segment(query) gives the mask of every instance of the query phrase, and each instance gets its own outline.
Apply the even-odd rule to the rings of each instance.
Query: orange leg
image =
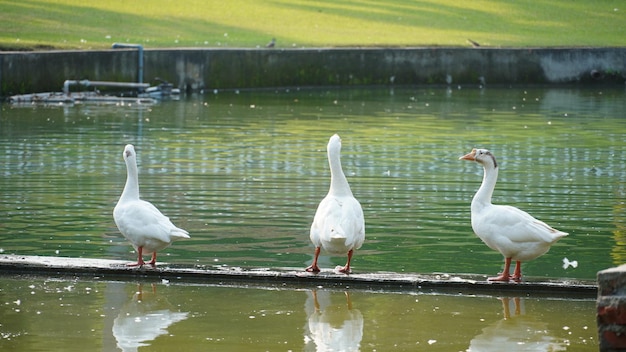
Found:
[[[315,250],[313,263],[308,267],[304,270],[308,272],[318,273],[321,271],[317,263],[318,262],[318,258],[320,254],[321,249],[320,247],[316,247]]]
[[[521,315],[521,308],[520,303],[521,301],[519,297],[515,297],[514,299],[515,307],[515,314],[516,316]]]
[[[521,273],[521,261],[516,261],[516,266],[514,270],[514,273],[512,277],[513,280],[518,282],[521,281],[522,276]]]
[[[143,247],[138,247],[138,259],[137,263],[131,263],[126,265],[130,267],[138,266],[140,267],[144,265],[145,263],[143,260]]]
[[[506,297],[500,299],[502,303],[503,307],[503,316],[505,320],[508,319],[510,319],[510,309],[509,304],[510,298]]]
[[[319,304],[316,290],[314,290],[313,289],[312,294],[314,301],[314,303],[315,311],[318,312],[320,311],[320,304]]]
[[[498,277],[488,278],[488,281],[501,281],[508,282],[510,279],[510,270],[511,258],[505,258],[505,266],[503,271]]]
[[[151,261],[147,264],[149,264],[154,267],[155,265],[156,267],[156,257],[157,255],[156,251],[152,253]]]
[[[143,291],[142,284],[137,284],[137,290],[136,292],[138,302],[143,300]]]
[[[510,298],[506,297],[502,298],[501,299],[501,300],[503,304],[503,313],[504,319],[509,319],[511,318],[509,302],[510,302]],[[520,303],[521,301],[519,297],[514,297],[513,299],[515,307],[514,316],[519,316],[521,313],[521,308]]]
[[[342,273],[348,274],[351,272],[350,265],[351,260],[353,255],[353,250],[350,250],[347,255],[348,255],[348,259],[346,264],[342,269],[341,267],[338,271]]]

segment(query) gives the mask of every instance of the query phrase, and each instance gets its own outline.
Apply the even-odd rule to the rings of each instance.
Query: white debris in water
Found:
[[[578,264],[579,263],[575,260],[571,261],[567,258],[563,258],[563,269],[566,269],[571,266],[573,268],[577,268]]]
[[[431,345],[437,342],[437,340],[431,339],[429,341],[428,339],[428,344]]]

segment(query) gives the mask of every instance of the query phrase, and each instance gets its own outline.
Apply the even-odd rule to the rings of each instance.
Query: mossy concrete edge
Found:
[[[435,273],[429,274],[382,272],[355,272],[349,275],[337,273],[331,270],[324,270],[318,274],[307,273],[301,268],[249,268],[195,265],[171,265],[163,262],[155,268],[147,265],[141,268],[127,266],[127,261],[101,259],[13,255],[0,255],[0,272],[7,274],[15,274],[58,277],[80,277],[128,281],[133,280],[166,280],[173,283],[206,284],[223,284],[292,287],[319,287],[343,289],[353,289],[401,292],[464,294],[487,294],[492,295],[564,297],[588,299],[597,297],[597,286],[595,282],[580,280],[531,278],[519,283],[488,282],[483,275]]]

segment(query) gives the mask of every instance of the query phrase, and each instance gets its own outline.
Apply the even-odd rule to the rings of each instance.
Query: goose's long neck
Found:
[[[483,165],[484,169],[483,181],[479,189],[475,195],[472,201],[472,205],[471,205],[473,209],[479,209],[485,206],[491,205],[492,196],[496,183],[498,175],[498,168],[491,164]]]
[[[134,200],[139,199],[139,194],[138,171],[136,163],[132,161],[126,160],[127,168],[127,177],[124,189],[120,198],[120,200]]]
[[[336,195],[352,195],[350,187],[341,166],[340,157],[338,153],[334,153],[330,152],[328,156],[329,163],[331,172],[331,184],[329,193]]]

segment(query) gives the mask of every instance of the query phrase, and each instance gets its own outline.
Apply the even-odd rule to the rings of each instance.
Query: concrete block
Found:
[[[626,264],[621,266],[601,271],[597,274],[598,287],[597,310],[597,320],[600,351],[621,351],[626,350]]]

